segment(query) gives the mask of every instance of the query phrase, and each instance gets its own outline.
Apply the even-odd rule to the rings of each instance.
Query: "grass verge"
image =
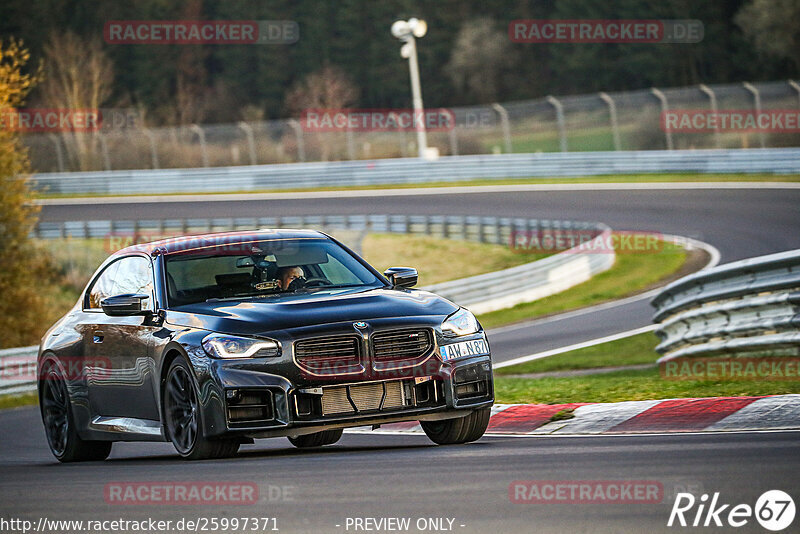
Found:
[[[481,315],[477,318],[485,328],[491,328],[525,320],[589,306],[639,293],[680,271],[688,258],[685,250],[673,244],[662,242],[663,246],[657,253],[627,254],[618,254],[612,268],[593,277],[589,280],[560,293],[533,302],[520,304],[514,307],[487,313]]]
[[[667,380],[661,377],[655,362],[659,355],[654,350],[658,340],[653,333],[645,333],[619,340],[501,369],[496,370],[495,391],[497,403],[532,403],[555,404],[581,402],[615,402],[690,397],[749,396],[800,393],[800,382],[743,380],[729,381],[697,380]],[[565,377],[522,378],[507,376],[511,374],[587,369],[637,364],[652,363],[653,368],[641,370],[624,370],[602,374]]]
[[[654,350],[659,340],[651,331],[625,338],[536,360],[494,370],[495,376],[591,369],[598,368],[645,364],[650,363],[654,364],[659,355]]]
[[[28,394],[0,396],[0,410],[23,406],[34,405],[38,403],[38,395],[35,393],[26,393]]]
[[[382,272],[388,267],[397,266],[409,266],[418,269],[420,285],[428,285],[500,270],[535,261],[544,258],[548,254],[517,253],[507,246],[443,239],[434,237],[381,234],[369,234],[362,243],[363,255],[368,262]]]
[[[495,382],[496,403],[531,403],[554,404],[582,402],[620,402],[625,401],[696,397],[776,395],[800,393],[800,382],[740,381],[691,381],[687,380],[673,381],[662,379],[656,367],[652,369],[633,371],[622,371],[611,373],[578,377],[533,379],[498,377]]]

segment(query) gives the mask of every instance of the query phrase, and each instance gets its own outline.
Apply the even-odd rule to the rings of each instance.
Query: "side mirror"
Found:
[[[139,315],[146,316],[151,314],[150,310],[145,309],[145,300],[149,299],[149,295],[141,294],[123,294],[109,297],[101,301],[101,306],[105,314],[111,316],[135,316]]]
[[[384,275],[394,287],[412,287],[418,283],[418,273],[416,269],[408,267],[392,267],[384,271]]]

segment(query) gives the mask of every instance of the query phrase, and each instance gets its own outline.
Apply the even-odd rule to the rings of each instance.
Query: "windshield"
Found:
[[[222,244],[166,256],[167,286],[170,306],[174,307],[217,299],[267,298],[278,299],[293,294],[315,292],[326,289],[383,287],[384,283],[348,252],[333,241],[322,239],[278,239],[248,242],[241,245]]]

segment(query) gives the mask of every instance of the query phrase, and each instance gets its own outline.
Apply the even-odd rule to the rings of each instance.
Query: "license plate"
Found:
[[[463,357],[481,355],[485,355],[489,353],[488,346],[485,339],[477,339],[473,340],[467,341],[441,346],[440,351],[442,361],[447,361],[458,358]]]

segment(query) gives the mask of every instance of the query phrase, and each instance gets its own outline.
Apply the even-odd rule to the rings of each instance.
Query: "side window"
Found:
[[[110,265],[100,276],[90,290],[89,301],[89,308],[99,309],[101,301],[107,297],[113,295],[141,293],[151,295],[148,305],[152,307],[153,283],[151,264],[148,259],[138,256],[131,256],[117,261]]]

